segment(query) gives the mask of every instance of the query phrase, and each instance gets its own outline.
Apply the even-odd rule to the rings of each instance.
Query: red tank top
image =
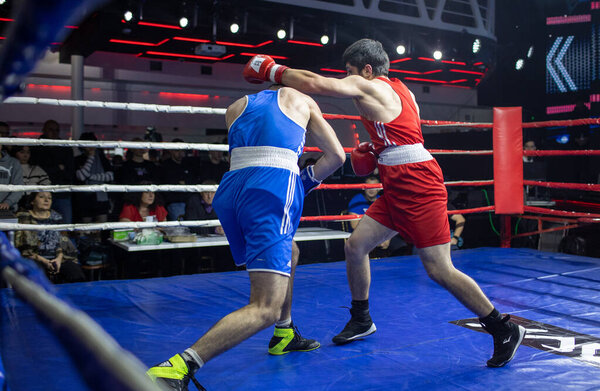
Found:
[[[406,85],[396,78],[389,79],[385,77],[378,77],[376,78],[383,81],[390,85],[400,98],[402,103],[402,111],[400,115],[390,122],[386,123],[367,120],[361,116],[361,121],[369,133],[373,144],[377,152],[379,153],[389,146],[408,145],[424,142],[421,129],[420,120],[415,101]]]

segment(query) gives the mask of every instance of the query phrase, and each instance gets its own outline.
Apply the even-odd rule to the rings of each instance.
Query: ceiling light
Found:
[[[6,0],[0,0],[0,5],[2,5],[6,3]]]
[[[187,18],[186,17],[182,17],[181,19],[180,17],[179,23],[180,27],[185,28],[188,24],[189,22]]]
[[[527,58],[531,58],[533,55],[534,51],[534,47],[532,46],[530,46],[527,53]]]
[[[433,57],[435,60],[439,60],[441,59],[443,55],[441,51],[439,50],[435,50],[433,53]]]
[[[125,21],[129,22],[130,21],[133,19],[133,15],[132,11],[128,10],[126,12],[125,10],[124,17],[123,15]]]
[[[520,70],[522,69],[524,64],[524,60],[522,59],[518,59],[515,64],[515,68],[516,70]]]
[[[327,35],[323,35],[320,39],[321,44],[326,45],[329,43],[329,36]]]
[[[238,33],[239,29],[239,25],[237,23],[233,23],[230,25],[230,29],[231,33],[235,34]]]
[[[279,39],[283,39],[285,38],[287,34],[285,30],[283,29],[281,29],[277,31],[277,36]]]
[[[472,47],[472,51],[473,53],[477,53],[480,51],[481,47],[481,40],[478,38],[476,38],[473,42]]]
[[[402,55],[406,53],[406,48],[405,46],[401,44],[396,47],[396,52],[400,55]]]

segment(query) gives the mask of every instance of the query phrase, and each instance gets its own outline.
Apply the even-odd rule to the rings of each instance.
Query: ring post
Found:
[[[500,217],[501,227],[501,247],[510,247],[511,232],[510,219],[510,214],[520,214],[524,213],[523,174],[522,107],[493,108],[493,148],[494,180],[495,213],[499,215],[505,215]]]

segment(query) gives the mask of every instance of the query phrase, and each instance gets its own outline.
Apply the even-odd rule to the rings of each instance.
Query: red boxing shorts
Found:
[[[450,232],[447,211],[447,193],[441,169],[435,159],[423,162],[389,166],[378,164],[379,172],[382,181],[384,192],[367,210],[366,214],[381,224],[397,232],[407,241],[411,242],[418,248],[423,248],[450,242]]]

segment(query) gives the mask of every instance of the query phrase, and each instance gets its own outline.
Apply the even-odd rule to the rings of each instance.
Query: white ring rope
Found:
[[[226,109],[222,108],[199,107],[189,106],[177,106],[153,104],[115,102],[61,99],[55,99],[28,97],[10,97],[3,101],[3,103],[18,104],[36,104],[57,106],[72,107],[104,108],[109,109],[139,111],[147,111],[165,113],[203,114],[212,114],[225,115]]]
[[[214,151],[228,151],[230,147],[226,144],[191,143],[177,142],[158,142],[116,141],[99,141],[77,140],[34,139],[30,138],[6,138],[0,137],[0,145],[16,145],[39,146],[83,147],[112,148],[147,149],[191,150]]]
[[[215,227],[221,225],[219,219],[213,220],[199,220],[177,221],[151,222],[114,222],[100,223],[78,224],[30,224],[8,223],[0,223],[0,231],[12,231],[16,230],[37,231],[53,230],[58,231],[82,231],[105,230],[112,230],[135,229],[149,228],[188,227]]]
[[[176,192],[216,192],[219,185],[125,185],[101,184],[99,185],[0,185],[0,192],[15,192],[19,191],[32,192],[51,192],[55,193],[76,192],[157,192],[161,191]]]

